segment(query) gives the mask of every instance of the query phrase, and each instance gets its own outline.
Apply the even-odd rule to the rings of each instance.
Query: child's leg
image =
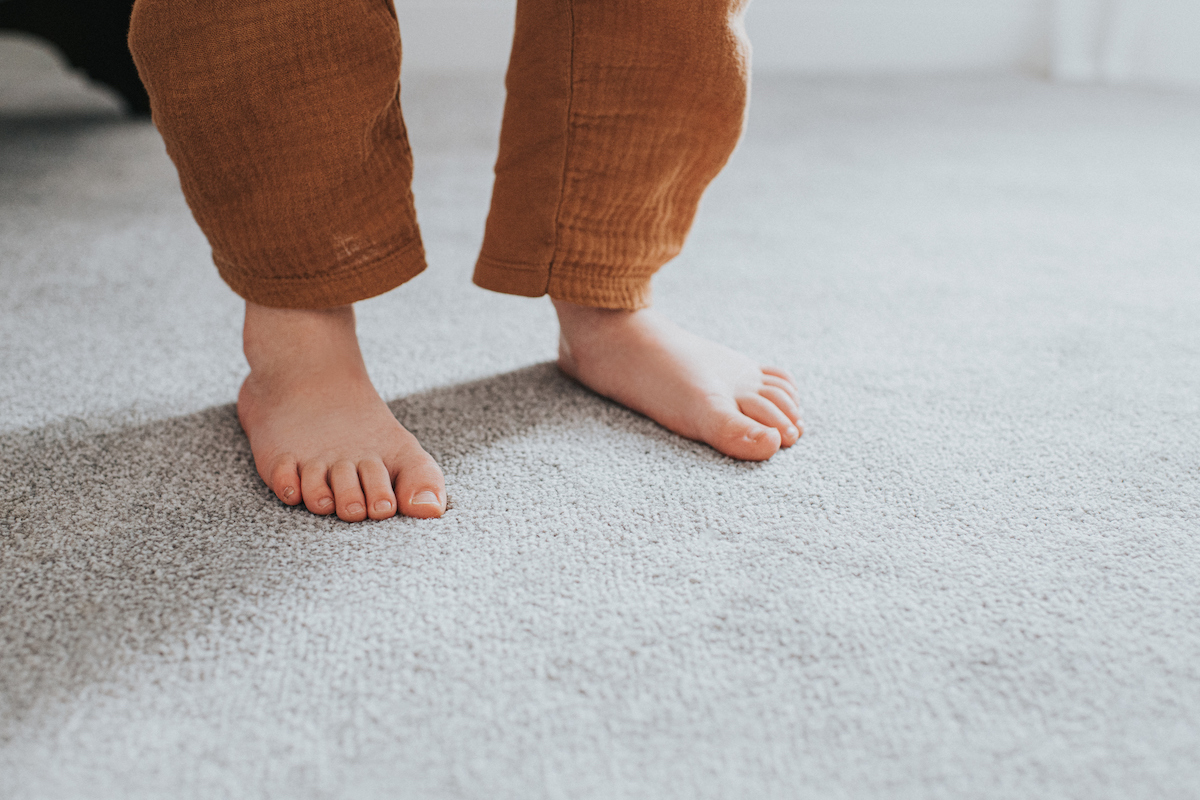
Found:
[[[560,366],[576,379],[687,437],[702,440],[737,459],[765,459],[800,436],[795,385],[786,374],[681,330],[649,309],[651,275],[680,251],[704,189],[725,163],[742,133],[748,87],[748,46],[741,31],[742,0],[519,0],[516,37],[508,75],[508,96],[491,212],[475,281],[486,288],[528,296],[551,295],[561,323]]]
[[[388,0],[206,0],[137,0],[131,23],[130,46],[151,99],[152,110],[194,215],[210,241],[221,276],[247,301],[245,345],[251,372],[239,396],[238,409],[261,476],[284,502],[350,520],[394,515],[439,516],[445,508],[444,482],[436,464],[397,422],[370,383],[358,349],[351,304],[402,284],[425,267],[410,191],[411,161],[398,102],[400,51],[398,26]]]

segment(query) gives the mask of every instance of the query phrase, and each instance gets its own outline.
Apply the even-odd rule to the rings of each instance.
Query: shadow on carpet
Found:
[[[352,525],[281,504],[259,479],[233,403],[176,418],[133,426],[76,420],[0,435],[0,449],[7,455],[0,465],[0,582],[5,600],[0,615],[0,717],[18,723],[41,701],[69,698],[88,685],[102,681],[138,656],[174,654],[187,662],[190,643],[210,660],[224,624],[253,622],[254,608],[276,596],[291,597],[319,578],[320,567],[365,537],[391,537],[400,552],[407,538],[434,533],[428,523],[401,517]],[[450,476],[450,516],[454,514],[454,475],[508,440],[532,439],[528,452],[542,458],[537,431],[604,427],[644,442],[638,448],[663,447],[704,463],[724,462],[738,470],[755,469],[672,435],[651,422],[576,385],[549,363],[400,399],[389,404],[399,420],[418,437]],[[512,451],[500,454],[499,473],[509,474]]]

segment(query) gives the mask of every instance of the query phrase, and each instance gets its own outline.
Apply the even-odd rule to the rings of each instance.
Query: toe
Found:
[[[725,455],[742,460],[757,461],[769,459],[781,446],[780,433],[774,427],[762,424],[740,412],[733,401],[729,400],[727,406],[715,409],[707,424],[703,440]]]
[[[396,480],[396,495],[401,513],[407,516],[421,518],[432,518],[439,517],[444,513],[446,502],[444,476],[435,461],[418,446],[403,461]]]
[[[339,461],[329,470],[329,477],[335,500],[337,515],[345,521],[354,522],[360,521],[366,517],[366,500],[360,484],[356,465],[349,461]]]
[[[314,464],[312,465],[302,465],[300,469],[301,491],[306,508],[314,514],[323,515],[331,514],[335,507],[333,493],[328,483],[328,470],[324,465]]]
[[[300,478],[295,461],[289,458],[279,462],[272,471],[268,484],[282,502],[291,506],[297,505],[301,500],[301,485]]]
[[[799,402],[799,393],[797,387],[792,383],[784,379],[777,376],[764,373],[762,377],[762,384],[770,386],[774,386],[781,389],[790,396],[794,403],[798,406]]]
[[[374,459],[358,462],[357,469],[360,483],[366,498],[367,516],[376,520],[389,518],[396,513],[397,507],[395,496],[393,492],[389,472],[380,459]]]
[[[800,426],[800,415],[798,406],[787,392],[780,388],[770,385],[762,387],[758,394],[776,405],[799,430]]]
[[[742,413],[763,425],[771,427],[778,431],[782,446],[787,447],[795,443],[800,434],[799,430],[783,411],[780,407],[760,394],[753,394],[738,399],[738,406]]]
[[[765,366],[760,368],[763,374],[775,377],[784,381],[794,389],[797,383],[794,377],[786,370],[770,366]]]

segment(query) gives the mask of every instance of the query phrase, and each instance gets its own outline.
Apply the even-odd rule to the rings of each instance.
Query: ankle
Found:
[[[552,299],[558,319],[562,336],[566,339],[572,341],[590,337],[614,326],[625,324],[639,312],[619,309],[598,308],[580,305],[557,299]]]
[[[252,373],[264,378],[294,368],[304,369],[315,362],[333,361],[346,363],[348,355],[351,363],[361,363],[357,339],[353,307],[348,305],[324,309],[284,309],[261,306],[247,301],[243,337],[244,352]]]

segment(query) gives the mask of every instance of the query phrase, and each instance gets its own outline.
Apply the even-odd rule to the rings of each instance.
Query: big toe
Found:
[[[446,493],[443,473],[434,460],[418,447],[418,451],[402,461],[396,481],[395,493],[401,513],[407,516],[419,518],[434,518],[442,516],[446,507]]]
[[[743,414],[736,407],[716,410],[708,422],[706,434],[702,437],[704,441],[725,455],[741,460],[760,461],[769,459],[778,451],[782,443],[780,431],[775,428],[760,423]]]

